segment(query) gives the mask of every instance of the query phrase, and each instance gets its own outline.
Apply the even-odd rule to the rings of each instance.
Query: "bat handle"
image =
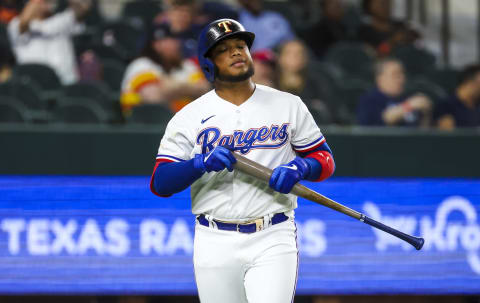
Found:
[[[418,250],[419,250],[423,247],[424,243],[424,239],[420,237],[415,237],[404,233],[398,230],[394,229],[375,220],[368,217],[363,214],[361,214],[360,221],[361,221],[367,224],[397,237],[407,242],[413,246]]]

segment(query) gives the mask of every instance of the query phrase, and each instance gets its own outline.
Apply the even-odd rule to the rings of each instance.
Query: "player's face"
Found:
[[[220,42],[214,47],[211,53],[211,58],[215,65],[216,69],[216,75],[218,80],[233,82],[237,82],[246,80],[252,76],[254,72],[252,59],[247,45],[244,40],[236,38],[227,39]]]

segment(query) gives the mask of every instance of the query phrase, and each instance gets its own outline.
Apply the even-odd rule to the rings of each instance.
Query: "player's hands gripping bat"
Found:
[[[297,182],[304,179],[308,173],[309,167],[305,160],[304,161],[301,157],[297,157],[287,164],[278,167],[274,169],[269,180],[269,186],[275,190],[282,193],[289,193]]]
[[[204,154],[197,154],[194,159],[194,167],[203,172],[210,172],[214,171],[217,172],[222,170],[226,168],[229,171],[233,171],[233,164],[237,161],[234,157],[232,152],[226,148],[221,146],[218,146],[208,153]]]
[[[424,243],[424,239],[406,234],[389,226],[385,225],[341,204],[330,199],[298,183],[293,186],[291,193],[317,203],[325,206],[359,220],[369,225],[379,229],[399,238],[407,242],[419,250],[421,249]],[[237,161],[234,165],[234,168],[268,183],[270,181],[272,174],[272,170],[237,153],[232,153]]]

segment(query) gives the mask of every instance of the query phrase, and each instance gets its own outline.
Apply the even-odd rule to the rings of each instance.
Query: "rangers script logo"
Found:
[[[235,151],[239,151],[243,154],[246,154],[253,149],[272,149],[279,148],[287,142],[289,137],[288,132],[289,123],[285,123],[280,126],[279,125],[263,126],[259,128],[251,128],[246,131],[240,130],[236,130],[231,134],[222,135],[221,130],[216,127],[209,127],[200,131],[197,137],[196,143],[202,146],[202,153],[207,153],[215,148],[215,146],[226,146]]]

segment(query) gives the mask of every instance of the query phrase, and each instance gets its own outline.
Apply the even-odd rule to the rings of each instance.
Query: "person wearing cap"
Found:
[[[276,58],[274,52],[265,48],[264,50],[260,50],[252,53],[252,56],[255,73],[252,77],[252,79],[255,83],[265,85],[271,87],[275,87],[275,74]]]
[[[251,79],[255,72],[250,50],[254,42],[255,34],[246,30],[240,23],[232,19],[219,19],[205,26],[198,39],[198,60],[207,80],[213,83],[214,88],[187,105],[169,121],[160,144],[150,184],[151,192],[158,196],[165,197],[182,191],[190,187],[192,211],[196,218],[193,258],[196,284],[201,302],[256,303],[270,302],[281,303],[292,302],[295,294],[298,265],[298,255],[296,226],[294,221],[297,197],[290,192],[299,180],[322,181],[332,175],[335,167],[332,153],[325,139],[306,106],[298,96],[256,83]],[[239,168],[240,155],[274,171],[264,180],[259,179]]]
[[[141,56],[130,63],[125,72],[122,82],[121,104],[124,115],[129,115],[132,108],[141,104],[162,104],[169,108],[175,113],[189,102],[207,91],[210,87],[198,66],[195,62],[189,59],[184,59],[181,49],[181,42],[171,31],[168,25],[162,24],[154,27],[151,32]]]

